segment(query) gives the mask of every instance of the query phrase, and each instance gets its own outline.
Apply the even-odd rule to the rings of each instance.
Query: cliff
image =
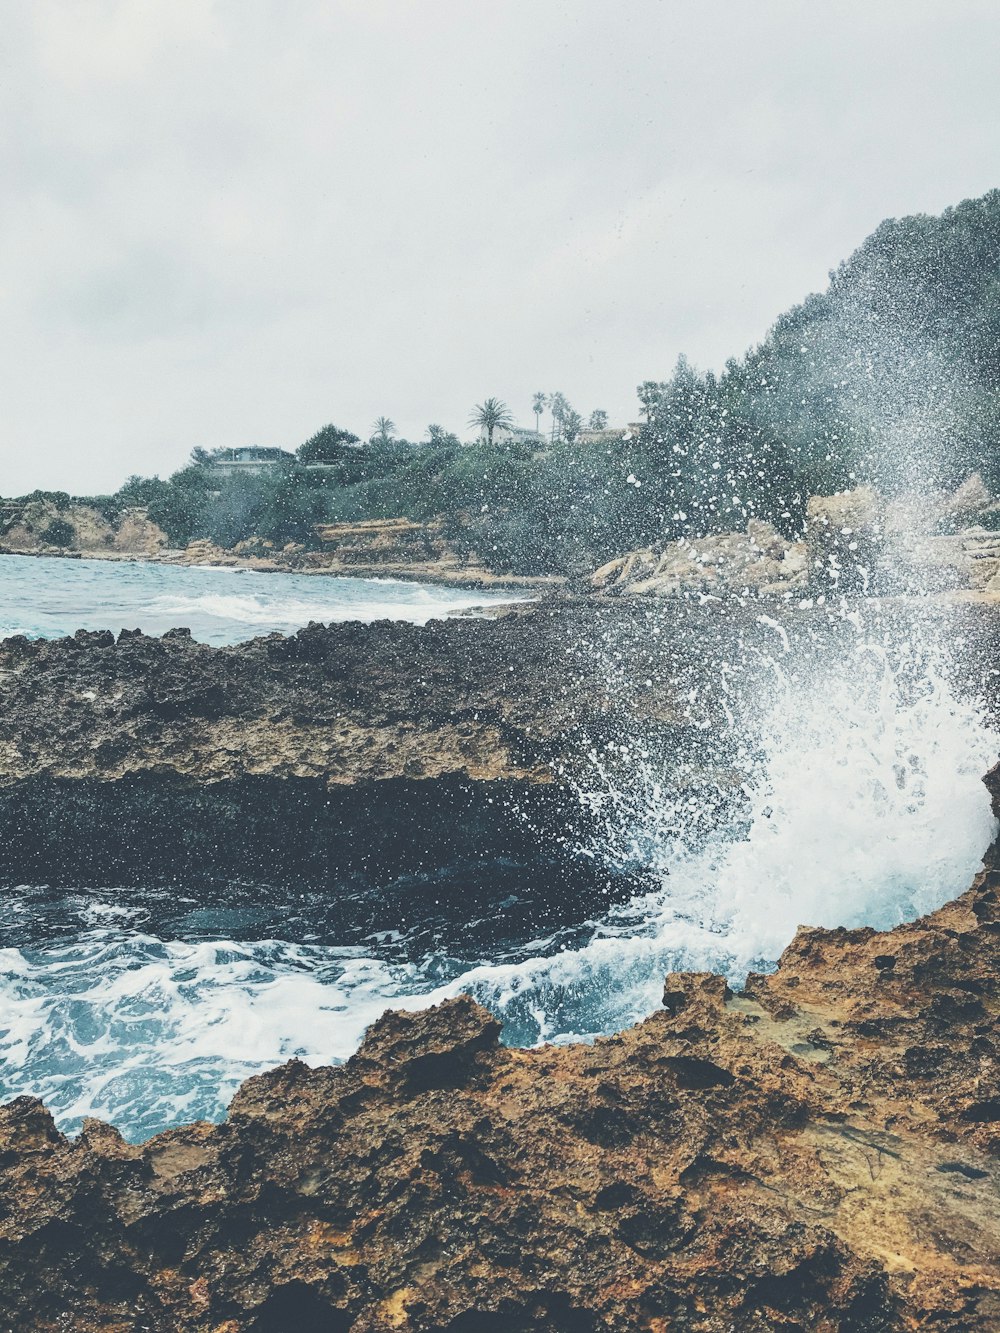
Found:
[[[142,508],[126,508],[110,519],[93,506],[76,503],[58,505],[51,500],[8,501],[0,505],[0,552],[21,554],[74,555],[153,558],[167,545],[167,537]]]

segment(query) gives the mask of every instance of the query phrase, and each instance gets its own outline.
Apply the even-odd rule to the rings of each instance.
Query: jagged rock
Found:
[[[232,567],[238,564],[239,560],[236,554],[217,545],[208,538],[199,538],[189,542],[183,553],[183,563],[188,565],[201,566],[215,566]]]
[[[167,535],[149,517],[146,511],[140,508],[131,508],[123,511],[118,517],[112,539],[112,546],[117,552],[147,556],[154,556],[168,545]]]
[[[951,1333],[994,1330],[1000,1321],[1000,1098],[996,1091],[1000,1062],[1000,874],[987,870],[958,902],[893,932],[801,930],[771,976],[754,976],[739,996],[711,973],[667,977],[662,1010],[626,1032],[588,1044],[515,1051],[497,1044],[498,1023],[465,996],[420,1013],[386,1013],[344,1067],[311,1069],[296,1060],[243,1084],[223,1125],[192,1124],[133,1147],[93,1119],[74,1142],[60,1135],[39,1102],[21,1097],[0,1110],[0,1323],[33,1330],[304,1330],[534,1333],[810,1329],[823,1333],[932,1327]]]
[[[740,995],[711,973],[669,975],[660,1012],[615,1038],[527,1052],[503,1047],[495,1018],[469,998],[379,1020],[346,1066],[314,1069],[294,1061],[243,1084],[223,1125],[188,1125],[136,1146],[93,1119],[70,1141],[39,1102],[23,1097],[0,1109],[0,1329],[90,1330],[424,1333],[811,1329],[823,1333],[932,1327],[945,1333],[995,1329],[1000,1321],[1000,848],[971,890],[936,914],[890,932],[801,930],[771,976],[752,976]],[[134,860],[158,817],[164,846],[229,857],[222,792],[268,779],[252,821],[256,838],[274,817],[276,855],[291,841],[289,810],[305,806],[309,825],[330,825],[331,794],[342,785],[367,811],[366,837],[419,786],[430,791],[420,818],[439,827],[454,853],[460,781],[485,793],[472,824],[478,838],[499,783],[519,777],[542,794],[576,731],[618,738],[626,716],[667,745],[684,739],[676,699],[694,683],[709,697],[711,651],[729,634],[750,674],[780,628],[822,654],[854,630],[824,613],[673,601],[667,608],[591,600],[514,612],[494,622],[320,627],[214,650],[177,631],[163,638],[85,632],[51,644],[16,637],[0,645],[0,787],[5,799],[3,854],[75,856],[61,880],[80,872],[80,851],[97,841],[105,870],[115,831]],[[988,605],[942,608],[946,630],[967,640],[964,663],[985,680],[994,717],[998,616]],[[605,635],[637,675],[610,685],[593,641]],[[664,630],[654,681],[647,650],[651,627]],[[1000,767],[989,780],[1000,803]]]
[[[788,596],[805,585],[805,549],[801,544],[788,542],[769,524],[751,519],[745,533],[727,533],[695,538],[679,538],[663,549],[649,548],[632,552],[607,563],[590,576],[590,587],[611,595],[670,597],[682,593],[754,595],[769,597]]]
[[[978,473],[971,476],[951,496],[943,492],[908,493],[885,500],[868,487],[808,499],[803,543],[786,541],[771,525],[752,518],[745,532],[679,539],[666,547],[635,550],[606,563],[591,576],[589,585],[603,595],[672,597],[681,594],[757,596],[766,599],[801,597],[806,591],[833,596],[982,592],[991,599],[1000,594],[1000,533],[977,526],[948,531],[975,518],[988,521],[998,508]]]
[[[958,525],[967,524],[996,508],[997,502],[988,489],[980,473],[975,471],[949,496],[945,498],[942,507],[943,517]]]
[[[751,518],[747,523],[746,534],[751,547],[760,551],[762,555],[777,560],[783,560],[789,548],[789,544],[781,535],[773,525],[760,519]]]
[[[25,502],[10,502],[5,508],[0,535],[5,549],[15,552],[35,553],[104,555],[111,552],[143,556],[156,555],[167,543],[166,536],[142,508],[125,509],[112,523],[96,508],[79,504],[59,506],[51,500],[36,500]],[[57,522],[67,524],[73,534],[67,547],[53,547],[47,538],[51,525]]]
[[[640,734],[672,772],[708,725],[717,736],[742,734],[726,720],[734,701],[712,664],[739,656],[748,700],[767,690],[777,624],[793,651],[837,655],[855,636],[851,625],[779,600],[762,619],[760,604],[673,599],[658,606],[628,596],[608,600],[584,597],[511,610],[496,619],[310,626],[290,637],[270,636],[229,648],[213,650],[179,629],[158,639],[136,634],[83,633],[60,641],[7,640],[0,645],[0,868],[13,882],[86,884],[113,872],[118,883],[174,882],[187,876],[242,876],[254,883],[335,883],[347,873],[389,863],[410,874],[424,855],[498,856],[536,836],[519,807],[546,829],[581,817],[573,782],[591,782],[590,749],[598,746],[609,764],[622,735]],[[995,716],[997,679],[990,674],[1000,623],[990,605],[942,605],[942,633],[966,641],[965,660],[985,684]],[[864,613],[873,636],[893,628],[896,609],[874,603]],[[603,643],[632,670],[610,678]],[[383,829],[378,839],[360,832],[366,822]],[[693,690],[699,701],[693,717],[686,701]]]

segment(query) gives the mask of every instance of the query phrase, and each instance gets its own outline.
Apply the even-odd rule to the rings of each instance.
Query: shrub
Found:
[[[75,528],[66,520],[59,517],[50,522],[40,535],[42,540],[49,545],[65,548],[72,545],[76,536]]]

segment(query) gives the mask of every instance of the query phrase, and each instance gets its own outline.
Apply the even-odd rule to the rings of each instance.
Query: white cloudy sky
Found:
[[[561,389],[582,412],[604,406],[616,421],[634,416],[636,382],[665,376],[681,350],[706,367],[758,340],[781,309],[826,282],[826,273],[886,215],[935,210],[1000,184],[1000,6],[989,0],[383,0],[0,0],[0,289],[4,312],[0,361],[0,495],[46,485],[83,493],[115,488],[130,471],[170,473],[196,445],[297,444],[328,420],[366,434],[382,412],[417,439],[432,420],[463,432],[471,404],[495,393],[528,422],[532,391]]]

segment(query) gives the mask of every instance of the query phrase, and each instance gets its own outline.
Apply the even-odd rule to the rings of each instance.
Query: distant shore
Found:
[[[200,552],[192,556],[191,549],[166,549],[155,552],[138,552],[114,550],[70,550],[55,548],[25,549],[0,545],[0,555],[58,559],[93,560],[109,563],[145,563],[184,567],[230,569],[237,571],[427,583],[474,590],[496,589],[546,590],[557,591],[566,587],[569,580],[560,575],[535,576],[494,573],[481,567],[463,568],[450,563],[429,562],[400,564],[300,564],[292,561],[258,556],[244,556],[216,547],[206,559]]]

